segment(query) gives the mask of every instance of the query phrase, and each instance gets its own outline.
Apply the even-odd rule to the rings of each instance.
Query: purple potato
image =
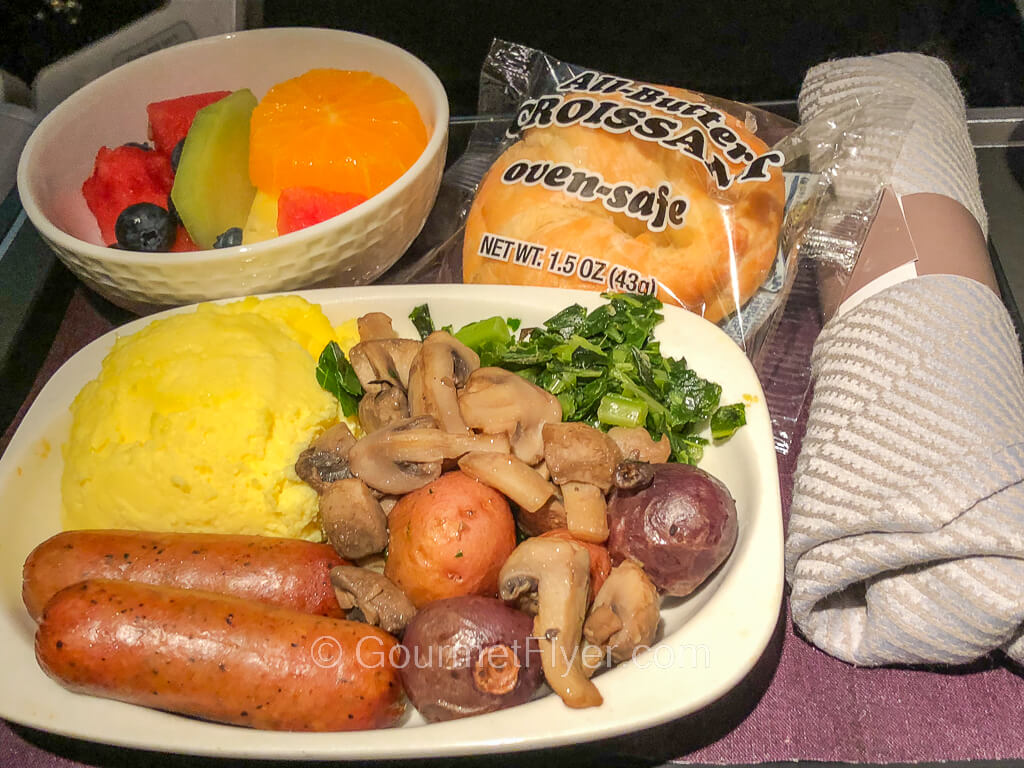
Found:
[[[531,637],[533,618],[494,598],[471,595],[433,601],[421,608],[406,627],[402,643],[406,651],[400,671],[404,687],[412,703],[428,722],[444,721],[493,711],[524,703],[532,697],[542,680],[542,667],[536,640]]]
[[[608,502],[609,531],[608,550],[615,565],[629,558],[642,565],[646,573],[658,589],[670,595],[683,596],[691,593],[730,555],[737,537],[738,525],[735,501],[723,483],[705,471],[691,465],[670,463],[649,465],[654,477],[648,486],[625,490],[616,487]]]

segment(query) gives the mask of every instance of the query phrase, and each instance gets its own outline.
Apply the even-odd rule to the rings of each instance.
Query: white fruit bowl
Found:
[[[449,113],[446,91],[437,76],[415,56],[382,40],[344,31],[310,28],[280,28],[252,30],[207,38],[165,49],[129,62],[80,89],[47,115],[27,142],[18,167],[18,186],[23,206],[33,224],[67,267],[92,289],[117,305],[139,313],[206,300],[298,288],[362,285],[373,281],[400,257],[420,231],[435,200],[444,167]],[[369,71],[389,79],[405,91],[416,105],[428,131],[428,144],[420,157],[398,180],[363,204],[317,225],[252,245],[179,253],[137,253],[106,247],[80,189],[90,174],[98,148],[145,140],[147,133],[146,103],[199,92],[248,88],[259,98],[274,84],[302,74],[313,67]]]

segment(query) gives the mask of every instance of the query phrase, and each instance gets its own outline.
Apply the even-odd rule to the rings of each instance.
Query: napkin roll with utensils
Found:
[[[810,642],[832,655],[856,665],[969,663],[997,649],[1024,663],[1024,376],[1019,339],[992,282],[985,247],[986,222],[962,96],[945,63],[922,55],[901,53],[830,61],[809,70],[800,95],[801,121],[848,112],[852,104],[880,93],[912,98],[910,125],[887,183],[889,190],[855,269],[865,275],[864,262],[880,250],[898,268],[880,276],[867,265],[868,278],[825,325],[812,354],[813,397],[796,472],[785,551],[794,623]],[[885,233],[887,216],[903,225]]]

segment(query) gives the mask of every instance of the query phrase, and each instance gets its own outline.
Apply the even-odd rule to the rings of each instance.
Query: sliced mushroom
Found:
[[[653,465],[649,463],[629,460],[625,460],[616,467],[614,481],[617,488],[623,490],[638,490],[648,487],[653,481],[655,473]]]
[[[349,466],[348,457],[351,448],[357,442],[346,423],[340,422],[329,428],[299,455],[294,467],[299,477],[315,489],[318,493],[322,493],[327,484],[352,476]]]
[[[319,507],[323,529],[328,541],[343,558],[357,559],[382,551],[388,544],[387,519],[379,503],[364,483],[359,478],[349,478],[329,484],[320,497]]]
[[[353,562],[357,567],[373,571],[377,573],[383,574],[386,562],[386,551],[384,552],[379,552],[357,560]]]
[[[479,481],[499,491],[516,503],[519,507],[529,512],[534,512],[542,507],[556,492],[556,488],[531,467],[514,456],[491,452],[487,453],[475,451],[465,454],[459,461],[459,467],[467,474]]]
[[[479,368],[479,356],[472,350],[444,331],[434,331],[423,341],[420,351],[411,365],[408,389],[411,416],[432,415],[444,431],[455,433],[469,432],[460,413],[458,399],[458,390],[465,385],[471,373]]]
[[[595,674],[603,667],[610,667],[614,665],[610,657],[610,653],[603,648],[590,642],[584,637],[580,649],[581,662],[584,673],[587,677],[591,677]]]
[[[356,441],[347,423],[342,421],[331,426],[315,439],[311,446],[319,450],[330,451],[342,456],[346,455]]]
[[[483,453],[507,456],[511,450],[508,438],[505,434],[493,435],[471,433],[467,434],[445,433],[445,458],[458,458],[469,453]]]
[[[444,459],[455,459],[469,452],[492,453],[504,456],[509,452],[508,439],[503,435],[480,435],[469,433],[449,433],[438,429],[432,417],[426,416],[399,421],[369,434],[357,443],[350,453],[350,465],[352,473],[380,492],[391,494],[402,494],[419,487],[436,478],[435,471],[439,474]]]
[[[520,529],[528,536],[537,536],[550,530],[567,528],[566,511],[559,491],[554,495],[537,510],[529,511],[521,507],[517,510],[515,516]]]
[[[377,392],[366,391],[359,403],[358,414],[360,423],[366,433],[374,432],[409,417],[409,411],[408,402],[405,390],[396,385],[388,384],[380,387]]]
[[[667,462],[671,454],[671,445],[667,435],[663,434],[656,444],[647,429],[643,427],[613,427],[606,433],[618,446],[624,459],[650,463],[662,463]]]
[[[561,485],[566,521],[566,526],[572,535],[580,540],[595,543],[602,543],[607,540],[609,533],[607,517],[607,507],[604,494],[597,486],[588,483],[566,482]]]
[[[410,339],[389,338],[362,341],[354,346],[349,353],[349,359],[365,391],[376,394],[383,386],[395,386],[407,389],[411,367],[421,347],[420,342]]]
[[[589,587],[589,554],[583,546],[564,539],[534,537],[522,542],[507,559],[499,574],[499,594],[504,601],[516,603],[521,610],[534,615],[533,635],[537,638],[546,681],[568,706],[576,708],[599,706],[603,701],[600,693],[584,672],[579,652]]]
[[[459,407],[465,422],[470,428],[487,433],[505,433],[509,436],[515,456],[531,466],[540,462],[544,452],[542,430],[545,424],[561,422],[562,415],[561,403],[554,396],[515,373],[496,367],[485,367],[473,372],[459,398]]]
[[[548,423],[543,427],[544,459],[554,482],[559,485],[569,482],[580,482],[597,486],[605,493],[613,486],[615,470],[622,457],[618,447],[615,442],[600,430],[583,423],[572,422],[568,423]]]
[[[358,334],[361,341],[365,341],[381,339],[393,339],[398,338],[398,334],[393,329],[391,317],[385,313],[377,312],[372,312],[359,317],[357,321]]]
[[[584,635],[587,641],[608,651],[612,661],[617,663],[630,659],[636,650],[648,646],[654,641],[660,620],[660,597],[656,588],[641,567],[632,561],[627,560],[613,569],[598,592],[584,625]]]
[[[423,456],[428,446],[417,446],[415,440],[401,440],[402,432],[427,433],[423,442],[432,441],[437,430],[435,421],[432,417],[426,416],[403,420],[371,433],[358,441],[349,452],[349,462],[352,473],[371,487],[386,494],[404,494],[420,488],[440,476],[442,466],[440,460],[417,460],[410,457],[415,450]],[[396,444],[391,443],[397,437]]]
[[[415,607],[403,591],[384,575],[368,569],[354,566],[336,566],[330,570],[330,577],[339,605],[346,613],[347,618],[377,626],[389,633],[399,635],[416,612]]]
[[[401,497],[396,495],[384,495],[378,500],[383,510],[387,516],[390,516],[391,512],[398,502]]]
[[[509,452],[508,440],[504,435],[496,436],[486,435],[450,433],[431,428],[427,429],[415,428],[395,432],[388,441],[390,454],[400,460],[423,462],[439,461],[448,458],[454,459],[470,452],[494,454],[504,458]]]

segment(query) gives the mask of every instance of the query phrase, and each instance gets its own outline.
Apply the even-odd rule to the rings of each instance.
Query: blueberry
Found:
[[[173,202],[171,194],[168,194],[167,199],[167,210],[172,220],[176,224],[181,222],[180,217]]]
[[[241,228],[237,227],[233,227],[228,229],[217,237],[214,243],[214,248],[223,248],[237,246],[242,244],[242,240],[243,232]]]
[[[152,151],[153,147],[148,143],[132,142],[127,142],[124,146],[132,147],[141,149],[145,151]]]
[[[143,202],[129,206],[120,213],[115,223],[115,232],[119,246],[125,250],[155,252],[169,250],[175,241],[176,233],[176,225],[167,210],[157,205]]]
[[[176,173],[179,163],[185,139],[183,138],[176,143],[171,152],[170,156],[170,160],[172,171]]]

